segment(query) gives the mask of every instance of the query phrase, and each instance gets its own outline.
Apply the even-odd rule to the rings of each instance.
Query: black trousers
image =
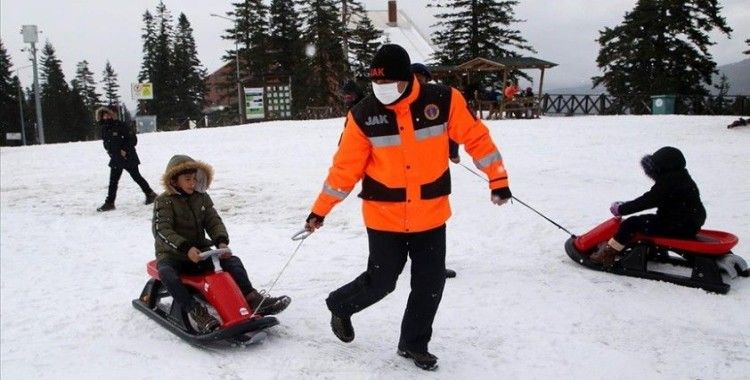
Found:
[[[415,233],[396,233],[367,229],[369,244],[369,256],[367,270],[351,282],[331,293],[326,301],[330,312],[341,317],[348,317],[379,301],[394,290],[398,278],[404,267],[408,256],[411,260],[411,290],[403,317],[399,345],[399,349],[421,352],[427,352],[432,333],[432,324],[442,297],[445,281],[446,228],[444,225],[431,230]]]
[[[636,234],[640,233],[648,235],[656,235],[690,239],[694,238],[701,227],[688,226],[684,224],[665,221],[654,214],[645,214],[630,217],[624,220],[621,224],[617,233],[615,234],[614,239],[621,244],[626,244],[632,241]]]
[[[180,274],[191,275],[197,275],[206,273],[215,270],[211,260],[204,260],[197,263],[189,261],[165,259],[158,262],[157,267],[161,281],[175,300],[183,305],[188,311],[194,304],[194,300],[187,289],[182,283],[179,277]],[[223,270],[228,273],[233,278],[244,295],[251,293],[254,289],[249,279],[246,271],[239,257],[235,256],[231,256],[225,259],[220,259],[220,264]]]
[[[140,173],[137,164],[136,166],[127,168],[117,167],[111,167],[108,194],[106,200],[107,203],[113,203],[115,202],[118,186],[123,170],[127,171],[135,182],[139,185],[144,194],[148,194],[152,192],[152,190],[147,182]]]

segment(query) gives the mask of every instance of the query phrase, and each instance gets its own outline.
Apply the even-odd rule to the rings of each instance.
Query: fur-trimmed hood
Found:
[[[209,187],[213,179],[214,172],[212,167],[208,164],[201,161],[197,161],[186,155],[174,155],[169,161],[165,171],[162,177],[162,184],[166,192],[170,194],[178,194],[177,190],[171,185],[171,181],[174,176],[182,171],[196,169],[196,184],[195,191],[202,193],[205,193]]]
[[[679,149],[670,146],[666,146],[659,149],[655,152],[653,154],[644,156],[641,161],[641,165],[644,171],[650,178],[655,179],[662,175],[670,172],[682,170],[686,168],[686,161],[684,156]]]
[[[117,114],[107,107],[103,106],[98,108],[95,112],[95,120],[98,122],[102,120],[103,119],[103,115],[105,112],[110,114],[113,117],[111,118],[117,120]]]

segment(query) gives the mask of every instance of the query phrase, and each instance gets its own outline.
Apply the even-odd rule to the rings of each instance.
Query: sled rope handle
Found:
[[[260,303],[253,310],[253,315],[257,314],[257,310],[260,310],[262,306],[281,276],[289,265],[299,250],[302,245],[304,241],[312,232],[303,229],[292,236],[292,240],[299,241],[299,243],[283,267],[269,287],[267,291],[261,292],[262,298]],[[308,234],[304,234],[305,231]]]
[[[292,236],[290,239],[294,241],[303,240],[310,236],[313,232],[314,231],[308,231],[307,229],[303,228]]]
[[[540,212],[514,196],[511,196],[511,199],[519,202],[519,203],[533,211],[551,223],[564,231],[570,235],[571,237],[576,238],[576,235],[572,233],[568,230],[562,226],[546,216]],[[472,169],[460,162],[458,164],[465,168],[467,170],[472,173],[486,182],[488,182],[488,180]]]

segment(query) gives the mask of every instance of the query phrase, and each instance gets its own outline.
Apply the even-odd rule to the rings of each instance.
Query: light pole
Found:
[[[243,117],[242,91],[241,87],[240,78],[239,50],[238,45],[238,39],[236,35],[234,40],[235,44],[235,52],[236,74],[237,87],[238,99],[238,109],[239,123],[241,124],[244,122]],[[239,32],[238,21],[230,18],[216,14],[212,13],[211,12],[210,16],[216,17],[231,21],[235,23],[235,32],[238,36]]]
[[[21,90],[20,75],[19,70],[27,68],[33,65],[27,65],[25,66],[19,67],[15,69],[16,73],[16,77],[18,80],[18,90],[19,108],[20,118],[22,137],[22,143],[25,147],[26,143],[25,124],[24,118],[23,107],[23,95]]]
[[[35,101],[38,136],[40,145],[45,143],[43,122],[41,102],[40,85],[39,87],[38,75],[36,51],[36,47],[35,45],[38,40],[38,33],[36,25],[23,25],[21,33],[25,43],[30,43],[31,47],[33,72],[34,83]]]

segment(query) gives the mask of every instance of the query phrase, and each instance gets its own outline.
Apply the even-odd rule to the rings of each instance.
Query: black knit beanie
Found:
[[[370,67],[369,76],[371,80],[382,79],[386,80],[411,81],[412,77],[410,66],[411,62],[408,54],[404,48],[395,44],[384,44],[374,57]]]

